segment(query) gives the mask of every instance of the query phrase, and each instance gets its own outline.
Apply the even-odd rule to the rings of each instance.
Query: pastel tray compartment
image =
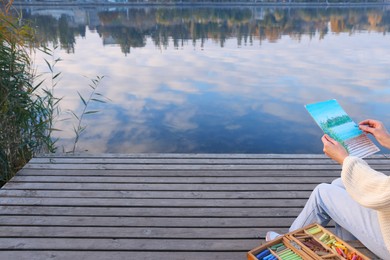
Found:
[[[328,260],[335,259],[340,259],[337,254],[334,253],[329,247],[322,243],[318,241],[319,240],[313,236],[315,235],[309,234],[304,230],[302,230],[291,235],[291,239],[301,246],[303,251],[305,251],[309,256],[310,254],[311,259],[330,259]],[[310,244],[312,245],[314,246],[310,246]]]
[[[321,241],[320,239],[323,235],[328,233],[329,237],[333,237],[336,241],[340,243],[345,247],[346,247],[348,253],[346,255],[353,253],[360,257],[360,259],[366,260],[370,260],[368,258],[359,252],[354,248],[340,238],[335,235],[328,230],[317,224],[313,224],[313,225],[307,227],[302,230],[308,235],[311,235],[317,242],[321,244],[327,249],[331,251],[337,258],[327,258],[331,256],[323,256],[319,259],[345,259],[350,260],[353,258],[351,257],[344,257],[339,254],[338,254],[336,250],[331,248],[331,244],[325,244],[330,240],[326,241]],[[316,228],[320,230],[320,232],[313,234],[307,231],[311,229],[312,228]]]
[[[353,252],[363,260],[369,260],[371,259],[365,256],[347,243],[332,233],[328,230],[317,224],[312,224],[305,227],[292,232],[286,234],[276,239],[259,246],[253,249],[247,253],[247,260],[257,260],[256,255],[260,252],[271,247],[272,246],[283,242],[285,246],[289,248],[297,254],[303,259],[330,260],[341,260],[345,259],[350,260],[350,258],[345,258],[341,256],[328,245],[320,240],[320,237],[325,233],[335,237],[335,240],[340,242],[347,248],[349,252]],[[303,244],[301,239],[305,237],[310,238],[318,242],[322,247],[324,251],[322,256],[316,253],[308,247]],[[320,229],[318,233],[312,234],[306,231],[313,227],[317,227]],[[297,244],[300,248],[296,248]],[[275,255],[277,254],[271,252]]]
[[[287,249],[289,249],[299,256],[303,259],[310,259],[309,255],[305,252],[303,250],[299,250],[291,244],[291,239],[285,236],[271,241],[248,252],[247,257],[248,260],[257,260],[259,259],[255,256],[264,250],[269,249],[273,255],[277,257],[277,259],[283,260],[282,259],[278,254],[280,252],[277,252],[271,249],[271,247],[278,244],[283,243]]]
[[[268,249],[274,245],[281,243],[286,239],[283,237],[276,239],[266,243],[252,250],[247,253],[247,259],[250,260],[257,260],[259,259],[255,256],[264,250]],[[277,257],[277,255],[271,251],[272,254]],[[280,259],[279,257],[278,259]]]

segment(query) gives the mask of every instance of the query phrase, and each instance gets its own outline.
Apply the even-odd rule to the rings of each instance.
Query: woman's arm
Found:
[[[359,123],[359,128],[363,131],[365,132],[373,135],[381,145],[385,147],[390,149],[390,135],[388,131],[386,129],[383,123],[379,121],[371,119],[367,119]]]
[[[349,155],[346,149],[338,142],[330,137],[329,135],[325,134],[321,139],[323,143],[324,147],[323,146],[323,151],[326,155],[340,164],[343,164],[344,159]]]
[[[382,210],[390,207],[390,177],[373,169],[363,160],[357,157],[349,156],[344,159],[341,176],[348,193],[350,194],[353,199],[363,206],[366,207],[378,210]]]
[[[374,170],[363,160],[357,157],[349,156],[348,153],[342,145],[327,135],[323,135],[322,139],[324,146],[324,153],[334,160],[341,164],[342,164],[342,171],[341,176],[345,187],[353,199],[363,206],[379,210],[379,209],[390,208],[390,177]]]

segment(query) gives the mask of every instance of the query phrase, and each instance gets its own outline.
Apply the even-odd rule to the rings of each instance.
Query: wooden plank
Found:
[[[93,207],[67,207],[45,206],[36,205],[38,206],[0,206],[0,211],[3,216],[8,215],[21,215],[68,216],[105,216],[128,217],[178,217],[204,217],[208,218],[227,217],[250,217],[261,218],[276,217],[274,218],[296,217],[300,213],[301,208],[294,207],[290,208],[286,207],[254,208],[188,208],[180,207],[176,208],[170,207],[153,208],[135,207],[101,207],[97,206]]]
[[[41,183],[114,183],[166,183],[173,184],[171,183],[213,184],[225,184],[232,183],[237,185],[251,183],[255,184],[266,183],[312,183],[331,182],[335,177],[305,177],[297,178],[296,176],[280,177],[265,177],[261,176],[253,177],[199,177],[195,176],[181,177],[166,177],[162,178],[154,177],[115,177],[107,176],[103,177],[95,176],[85,176],[81,177],[75,176],[15,176],[12,181],[14,182],[23,182],[32,183],[36,182]]]
[[[126,176],[143,177],[185,177],[189,176],[206,177],[245,177],[266,176],[270,177],[287,176],[326,177],[340,177],[340,169],[328,170],[310,170],[312,169],[296,171],[287,169],[288,170],[261,170],[263,171],[255,170],[227,170],[229,171],[221,170],[214,170],[212,169],[203,171],[193,170],[126,170],[86,169],[82,170],[78,169],[29,169],[25,168],[19,171],[17,176],[92,176],[102,176],[122,177]]]
[[[308,198],[312,191],[283,191],[285,190],[271,192],[267,191],[187,191],[126,191],[120,190],[116,191],[108,190],[95,191],[81,190],[12,190],[0,189],[0,197],[28,197],[35,198],[33,197],[43,198],[47,197],[54,198],[119,198],[125,199],[136,198],[158,198],[162,199],[169,198],[194,199],[196,198],[211,199],[268,199],[277,198],[281,199]]]
[[[28,169],[59,169],[96,170],[100,169],[103,170],[170,170],[195,170],[199,171],[206,170],[310,170],[330,170],[341,169],[340,165],[333,164],[329,165],[310,165],[304,164],[294,165],[284,164],[244,165],[229,164],[223,165],[213,165],[201,164],[197,165],[191,164],[185,164],[181,165],[177,164],[111,164],[28,164],[23,168]],[[376,168],[381,169],[388,169],[388,166],[384,165],[377,165]]]
[[[223,229],[226,227],[246,227],[255,230],[259,228],[269,228],[273,227],[288,228],[296,217],[278,217],[280,218],[270,217],[253,218],[247,217],[236,217],[232,218],[226,217],[220,217],[216,218],[212,217],[153,217],[124,217],[106,216],[102,217],[92,216],[57,216],[35,215],[28,216],[24,215],[14,215],[10,216],[0,216],[0,223],[5,226],[60,226],[65,227],[69,226],[78,227],[86,226],[93,227],[183,227],[211,227]]]
[[[199,171],[208,170],[326,170],[341,170],[340,165],[333,164],[325,165],[318,165],[300,164],[296,165],[288,164],[277,164],[239,165],[235,164],[217,165],[213,165],[201,164],[197,165],[191,164],[185,164],[181,165],[177,164],[110,164],[28,164],[23,168],[28,169],[59,169],[96,170],[100,169],[103,170],[171,170],[195,170]],[[374,169],[381,170],[389,170],[389,165],[381,164],[372,166]]]
[[[106,206],[115,207],[191,207],[214,208],[243,208],[252,207],[256,208],[261,207],[303,207],[308,199],[260,199],[262,200],[254,199],[179,199],[175,198],[167,199],[155,199],[157,198],[149,199],[133,199],[111,198],[80,198],[76,199],[72,198],[28,198],[18,197],[16,198],[5,198],[1,199],[0,204],[2,206],[10,206],[14,205],[21,206],[21,205],[28,206],[40,205],[41,206],[92,206],[99,205],[99,207],[108,207]]]
[[[159,159],[155,158],[151,159],[139,158],[98,158],[94,157],[88,158],[73,158],[68,157],[64,158],[33,158],[28,164],[132,164],[141,165],[147,164],[168,165],[172,164],[187,165],[229,165],[233,164],[238,165],[276,165],[280,164],[297,165],[337,165],[337,163],[328,158],[321,158],[323,159],[315,158],[311,159],[305,158],[300,159],[298,158],[284,158],[280,159],[272,158],[263,158],[259,159],[255,158],[238,158],[240,159],[233,158],[225,159],[227,158],[211,159],[207,158],[203,159],[197,159],[189,158],[191,159],[179,158],[169,158]],[[368,160],[370,165],[383,164],[387,164],[388,158],[375,158]]]
[[[232,158],[228,159],[224,158],[216,159],[195,159],[173,158],[155,159],[135,158],[68,158],[34,158],[28,163],[33,164],[159,164],[163,165],[170,164],[177,164],[184,165],[188,164],[195,165],[226,165],[237,164],[235,165],[270,164],[272,165],[277,164],[306,164],[315,165],[320,164],[322,165],[337,164],[328,158],[320,159],[296,159],[292,158],[276,159],[271,158],[269,159],[256,159],[242,158],[238,159]],[[370,163],[382,163],[386,160],[380,159],[372,159]]]
[[[86,153],[76,153],[72,154],[41,154],[35,158],[89,158],[153,158],[183,158],[181,159],[190,158],[223,158],[221,159],[230,158],[228,159],[237,158],[241,158],[245,159],[250,158],[269,158],[273,159],[284,158],[289,159],[294,158],[303,159],[301,158],[308,159],[312,158],[321,159],[325,159],[329,160],[329,158],[323,154],[257,154],[243,154],[235,153],[233,154],[193,153],[132,153],[126,154],[114,153],[90,154]],[[390,154],[384,154],[378,153],[366,158],[367,160],[379,158],[390,158]]]
[[[227,250],[224,252],[219,251],[215,252],[209,252],[169,251],[171,252],[163,251],[104,251],[100,250],[94,251],[89,250],[81,251],[62,251],[58,250],[38,251],[37,250],[31,251],[27,250],[19,251],[4,251],[0,251],[0,259],[37,260],[47,259],[66,260],[72,259],[95,260],[132,259],[143,260],[159,259],[178,260],[216,260],[239,259],[246,259],[246,252],[245,250],[233,252]]]
[[[43,226],[45,227],[18,226],[8,227],[0,226],[0,238],[75,238],[104,238],[127,239],[186,239],[191,239],[196,238],[197,240],[222,239],[263,239],[269,228],[237,227],[212,228],[198,227],[125,227],[73,227],[69,226],[63,227]],[[275,231],[282,233],[286,232],[286,228],[277,228]]]
[[[125,190],[132,191],[137,190],[152,191],[150,190],[171,191],[175,190],[186,191],[230,191],[234,190],[239,191],[274,191],[291,190],[312,191],[313,189],[318,183],[314,183],[308,184],[303,181],[300,183],[280,183],[282,184],[274,183],[252,184],[242,184],[238,185],[234,184],[190,184],[192,183],[184,184],[167,183],[159,184],[148,183],[144,184],[114,183],[35,183],[25,183],[9,182],[2,187],[2,189],[40,190]]]
[[[246,251],[240,251],[232,252],[228,251],[222,252],[195,252],[181,251],[177,252],[155,251],[145,251],[141,252],[137,251],[74,251],[30,251],[27,250],[23,251],[0,251],[0,259],[36,260],[48,259],[65,260],[73,259],[94,260],[128,259],[147,260],[154,259],[157,257],[161,259],[178,260],[200,260],[198,259],[207,260],[215,260],[238,259],[246,259]],[[371,259],[379,259],[366,250],[360,248],[360,251],[366,254]]]
[[[260,241],[259,239],[173,239],[164,239],[163,244],[161,239],[105,239],[107,238],[97,239],[67,238],[37,238],[0,238],[0,250],[8,249],[29,250],[92,250],[90,249],[109,251],[123,250],[134,251],[245,251],[258,245]]]

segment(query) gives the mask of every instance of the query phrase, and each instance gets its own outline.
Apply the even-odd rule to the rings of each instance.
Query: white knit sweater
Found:
[[[390,255],[390,177],[384,174],[374,170],[363,160],[357,157],[349,156],[344,159],[341,176],[342,180],[347,190],[351,197],[364,207],[371,208],[377,211],[383,238]]]

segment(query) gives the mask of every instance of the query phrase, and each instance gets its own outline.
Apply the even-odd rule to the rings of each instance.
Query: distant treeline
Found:
[[[339,116],[328,119],[324,122],[321,122],[321,128],[323,129],[327,129],[331,128],[347,123],[352,122],[351,118],[347,115],[341,115],[343,116]]]
[[[17,4],[36,4],[45,3],[61,5],[93,4],[106,4],[110,5],[121,4],[121,5],[126,4],[198,4],[213,3],[217,4],[224,3],[235,4],[233,3],[244,4],[242,3],[251,4],[273,3],[282,4],[290,4],[297,3],[316,4],[323,3],[327,4],[338,3],[343,3],[347,4],[354,3],[386,3],[390,0],[313,0],[315,1],[307,0],[15,0],[14,3]]]
[[[129,53],[131,49],[145,46],[147,38],[151,38],[157,46],[167,47],[172,40],[175,47],[180,47],[184,42],[193,41],[202,43],[209,39],[216,41],[223,47],[228,38],[237,38],[237,45],[257,44],[264,40],[277,41],[284,34],[298,40],[302,35],[323,38],[330,32],[335,33],[347,32],[351,34],[355,31],[366,30],[383,33],[390,32],[390,9],[379,7],[353,8],[248,8],[244,7],[216,8],[207,7],[191,8],[159,8],[126,8],[111,10],[102,8],[93,10],[79,11],[83,9],[77,9],[76,15],[65,13],[59,17],[51,16],[49,12],[45,14],[25,10],[22,16],[32,22],[36,29],[37,43],[42,44],[55,43],[70,52],[74,49],[75,40],[76,36],[85,36],[87,27],[92,30],[96,30],[102,38],[104,44],[119,44],[124,53]]]

